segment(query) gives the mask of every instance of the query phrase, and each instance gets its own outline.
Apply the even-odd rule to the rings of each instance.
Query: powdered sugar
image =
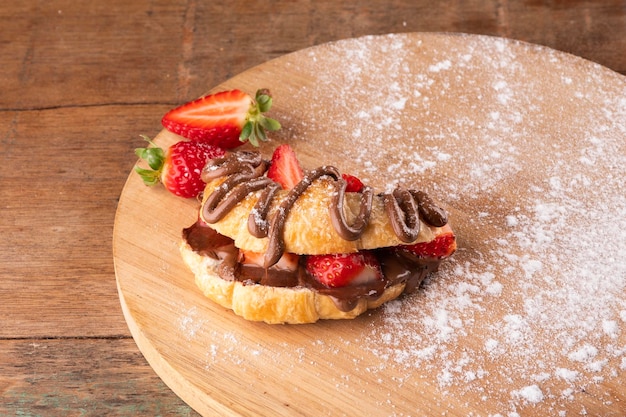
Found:
[[[279,360],[309,361],[320,353],[330,361],[357,344],[367,353],[355,357],[355,369],[380,378],[382,391],[389,374],[394,376],[395,387],[416,390],[423,383],[434,385],[442,396],[480,398],[489,415],[513,416],[525,407],[544,407],[555,415],[568,415],[565,410],[585,411],[578,405],[580,388],[614,379],[624,380],[626,369],[626,196],[626,84],[622,78],[590,63],[572,65],[572,58],[552,51],[488,38],[467,38],[463,44],[434,39],[440,50],[418,39],[398,35],[347,41],[302,53],[287,63],[294,71],[317,81],[296,90],[275,91],[277,104],[284,94],[298,109],[315,107],[314,99],[323,96],[324,106],[308,117],[291,110],[281,114],[284,130],[280,139],[302,147],[319,145],[319,138],[346,137],[343,147],[328,140],[330,162],[347,169],[386,192],[400,182],[423,188],[450,209],[451,221],[459,239],[459,251],[429,279],[421,292],[388,303],[356,326],[363,329],[357,336],[347,336],[331,347],[321,342],[299,347],[288,345]],[[194,326],[181,319],[181,329],[193,336]],[[347,374],[340,382],[343,388],[352,386]],[[316,333],[322,341],[327,335],[321,328]],[[610,402],[610,394],[597,394]]]
[[[197,333],[202,327],[206,325],[206,319],[202,318],[199,314],[197,306],[192,306],[188,308],[183,307],[182,303],[178,308],[183,309],[183,314],[179,317],[177,325],[186,340],[190,341],[194,339]]]
[[[514,396],[530,403],[538,403],[544,400],[544,395],[538,385],[531,385],[522,388],[519,390],[513,392]]]

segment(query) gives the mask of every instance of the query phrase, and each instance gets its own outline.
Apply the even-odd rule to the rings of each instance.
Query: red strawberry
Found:
[[[309,274],[310,274],[321,283],[329,287],[341,287],[352,285],[364,284],[376,280],[382,280],[382,270],[380,264],[375,256],[369,252],[355,252],[357,253],[318,255],[309,255],[306,260],[306,268]]]
[[[359,192],[363,190],[364,185],[360,180],[360,179],[352,175],[348,174],[342,174],[342,178],[347,182],[346,192]]]
[[[160,182],[173,194],[186,198],[195,197],[204,189],[205,185],[201,178],[201,173],[208,159],[224,156],[225,150],[205,143],[183,141],[173,144],[166,152],[156,146],[147,138],[145,139],[154,146],[146,148],[137,148],[135,154],[142,159],[146,160],[151,169],[146,169],[136,166],[135,170],[141,177],[146,185],[154,185]]]
[[[303,179],[304,175],[301,167],[293,149],[288,144],[284,144],[279,146],[274,150],[269,168],[267,173],[267,177],[278,183],[286,190],[290,190]]]
[[[418,244],[398,246],[398,249],[407,251],[421,258],[432,258],[441,259],[452,255],[456,249],[456,241],[455,236],[450,227],[446,224],[441,230],[439,234],[437,234],[435,238],[429,242],[417,243]]]
[[[202,142],[228,149],[242,145],[247,139],[253,146],[258,146],[258,140],[267,141],[266,132],[280,129],[280,123],[273,119],[267,117],[263,114],[271,108],[272,100],[268,90],[258,90],[254,99],[246,93],[239,90],[230,90],[208,95],[186,103],[166,113],[162,119],[162,125],[168,130],[191,140]]]

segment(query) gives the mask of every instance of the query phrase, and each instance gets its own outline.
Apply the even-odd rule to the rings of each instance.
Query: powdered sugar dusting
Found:
[[[547,49],[490,38],[474,37],[448,44],[444,38],[416,38],[392,35],[346,41],[306,51],[287,63],[294,71],[315,78],[316,83],[286,92],[296,108],[316,108],[312,116],[291,111],[281,115],[284,128],[281,139],[300,147],[326,145],[325,156],[386,192],[401,182],[423,188],[451,210],[451,221],[459,239],[459,252],[428,279],[421,292],[388,303],[357,325],[364,328],[357,338],[346,337],[331,347],[323,343],[287,348],[283,354],[296,361],[307,360],[319,353],[332,359],[358,344],[368,355],[355,358],[355,367],[380,381],[378,388],[384,392],[388,375],[394,375],[394,387],[419,391],[421,384],[434,385],[440,394],[481,400],[467,409],[484,410],[490,415],[514,416],[526,407],[550,411],[553,416],[585,412],[580,392],[603,381],[626,379],[626,83],[623,78],[602,68]],[[346,146],[334,144],[332,137],[346,137]],[[596,395],[610,404],[612,397],[600,391]],[[326,327],[319,326],[317,335],[324,341]],[[188,333],[194,329],[183,320],[180,325]],[[346,374],[340,385],[350,387],[351,381]],[[396,409],[391,415],[406,415]],[[325,107],[317,107],[321,96]]]

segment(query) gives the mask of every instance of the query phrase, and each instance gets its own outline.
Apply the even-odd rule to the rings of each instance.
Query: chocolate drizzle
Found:
[[[285,223],[289,212],[291,208],[302,194],[308,189],[315,180],[323,176],[330,176],[336,178],[340,177],[339,172],[333,167],[322,166],[307,173],[304,177],[294,188],[290,190],[286,197],[280,204],[275,215],[270,222],[270,227],[268,235],[269,238],[268,247],[265,254],[264,263],[266,268],[276,263],[280,258],[284,251],[284,242],[283,235]]]
[[[277,192],[281,189],[280,185],[272,181],[262,192],[258,200],[248,218],[248,230],[254,237],[261,238],[267,237],[269,230],[269,225],[267,218],[269,211],[270,205]]]
[[[442,208],[436,205],[430,197],[426,193],[422,191],[410,190],[413,197],[418,202],[419,215],[429,224],[436,227],[442,227],[446,225],[448,221],[446,211]]]
[[[330,207],[332,224],[339,236],[345,240],[352,241],[357,239],[362,235],[369,223],[372,208],[373,196],[373,191],[371,187],[365,186],[361,192],[360,211],[352,225],[348,225],[344,211],[345,194],[347,185],[347,182],[338,176],[336,183],[336,192],[334,196],[333,201]]]
[[[385,210],[391,222],[394,231],[400,240],[406,243],[410,243],[417,239],[420,230],[419,211],[417,203],[410,191],[402,188],[397,188],[390,194],[383,194]]]
[[[372,204],[374,196],[371,188],[366,186],[360,193],[360,209],[355,219],[349,224],[345,214],[344,206],[346,194],[346,183],[337,169],[331,166],[323,166],[308,172],[300,182],[288,192],[270,218],[270,206],[282,187],[264,175],[270,164],[257,152],[241,151],[228,154],[224,157],[210,160],[203,171],[202,178],[207,182],[223,177],[227,177],[205,200],[202,210],[202,217],[208,223],[215,223],[219,221],[250,193],[262,190],[258,200],[248,218],[248,231],[257,238],[269,237],[268,246],[264,259],[264,267],[268,268],[278,262],[285,249],[284,238],[284,228],[289,212],[295,203],[316,180],[322,177],[328,177],[332,179],[336,191],[329,207],[329,213],[333,227],[340,238],[351,241],[359,239],[370,223]],[[410,243],[416,240],[420,231],[420,220],[435,227],[443,227],[447,222],[447,216],[444,210],[437,206],[424,192],[397,187],[393,192],[379,195],[383,200],[386,213],[397,236],[402,242]]]
[[[263,176],[269,164],[261,158],[259,154],[253,154],[249,152],[235,153],[235,157],[229,156],[210,160],[205,167],[202,174],[202,179],[206,182],[225,176],[229,177],[216,189],[211,193],[204,203],[203,208],[203,219],[209,223],[215,223],[219,221],[235,206],[250,193],[267,187],[274,182]]]

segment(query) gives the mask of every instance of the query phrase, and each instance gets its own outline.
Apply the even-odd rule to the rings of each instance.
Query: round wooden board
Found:
[[[121,304],[132,335],[152,367],[181,398],[203,415],[403,416],[416,415],[624,415],[626,400],[623,387],[626,383],[626,205],[624,181],[626,177],[626,79],[599,65],[547,48],[491,37],[445,34],[399,34],[346,40],[299,51],[250,69],[212,90],[270,88],[275,99],[272,114],[284,127],[260,148],[267,156],[278,143],[289,142],[306,168],[331,163],[382,190],[403,182],[426,190],[449,210],[460,250],[429,279],[422,290],[351,321],[325,321],[310,325],[270,325],[248,322],[203,298],[177,252],[182,229],[195,221],[198,202],[174,197],[160,187],[148,188],[131,172],[120,199],[114,233],[114,258]],[[164,147],[180,138],[164,131],[155,140]]]

